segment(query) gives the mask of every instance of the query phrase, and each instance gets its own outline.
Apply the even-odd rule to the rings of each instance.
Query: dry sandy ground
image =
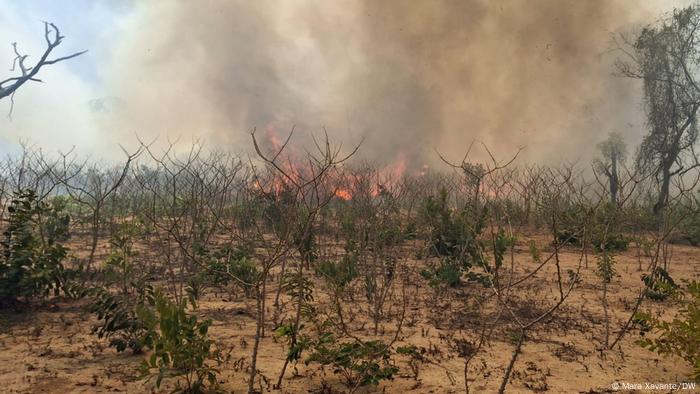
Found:
[[[599,282],[595,275],[595,260],[590,260],[588,268],[582,270],[582,282],[560,310],[533,330],[516,365],[506,392],[598,393],[613,392],[611,385],[615,382],[640,383],[684,382],[692,368],[679,358],[664,358],[637,346],[638,330],[632,330],[615,350],[599,351],[604,332]],[[118,392],[139,393],[153,391],[134,377],[142,356],[120,354],[90,333],[95,317],[83,311],[85,301],[57,299],[45,306],[20,314],[5,312],[0,315],[0,393],[97,393]],[[414,379],[405,357],[396,355],[395,360],[401,371],[395,378],[376,387],[363,388],[357,392],[464,393],[463,362],[448,346],[450,335],[474,337],[481,317],[469,313],[469,307],[460,295],[471,290],[458,289],[436,298],[422,279],[415,274],[415,281],[405,289],[409,298],[404,329],[396,345],[413,344],[426,349],[431,362],[421,364],[418,379]],[[221,368],[222,387],[228,392],[245,393],[246,368],[253,340],[253,301],[208,293],[200,303],[200,313],[215,320],[211,332],[222,348],[232,350],[230,359]],[[315,364],[288,369],[282,390],[271,389],[281,368],[285,351],[283,342],[268,334],[263,341],[258,364],[263,377],[259,386],[265,392],[292,393],[315,392],[348,392],[339,377]],[[513,348],[505,332],[495,332],[492,341],[472,360],[469,375],[471,392],[496,392]],[[618,275],[610,287],[610,299],[613,337],[628,317],[641,285],[635,248],[616,258]],[[553,282],[553,267],[548,266],[529,285],[519,288],[515,295],[524,309],[523,316],[536,314],[554,302],[558,294]],[[674,246],[670,273],[675,278],[700,278],[700,249],[687,246]],[[347,312],[353,322],[352,328],[361,335],[371,337],[372,331],[362,304],[358,303]],[[515,263],[523,273],[534,267],[524,245],[519,245]],[[574,249],[563,252],[563,268],[574,268],[580,259]],[[672,315],[674,309],[669,303],[661,304],[646,301],[642,309],[652,308]],[[380,325],[380,335],[388,341],[393,337],[395,321]],[[397,316],[403,305],[399,295],[392,306],[392,315]],[[332,387],[322,391],[322,380]],[[480,292],[476,285],[467,285]]]

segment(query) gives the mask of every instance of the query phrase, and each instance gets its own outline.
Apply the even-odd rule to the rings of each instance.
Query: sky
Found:
[[[17,92],[12,117],[8,118],[9,100],[0,101],[0,153],[16,151],[21,141],[47,151],[66,151],[75,146],[77,151],[97,158],[120,159],[120,146],[135,147],[139,138],[165,145],[174,141],[183,149],[197,139],[215,148],[242,152],[250,148],[250,128],[283,134],[296,124],[302,145],[325,127],[333,139],[349,146],[362,140],[367,159],[390,161],[406,156],[418,167],[436,162],[435,149],[457,159],[473,141],[483,142],[504,157],[525,145],[524,160],[549,162],[591,160],[597,143],[613,130],[623,133],[633,146],[645,132],[639,84],[613,76],[616,54],[611,52],[613,36],[634,31],[689,1],[593,1],[551,0],[373,2],[369,0],[321,2],[303,0],[283,2],[265,1],[99,1],[3,0],[0,9],[0,80],[10,75],[12,41],[33,60],[43,51],[43,20],[54,22],[66,38],[55,54],[63,55],[87,49],[83,56],[42,69],[43,83],[28,83]]]
[[[28,63],[35,61],[45,48],[43,32],[43,20],[55,23],[66,38],[55,51],[54,56],[61,56],[88,49],[87,53],[71,61],[62,62],[42,69],[40,75],[44,83],[27,83],[15,94],[15,105],[11,119],[8,115],[10,107],[9,100],[0,101],[0,152],[16,151],[21,142],[48,150],[67,150],[74,146],[88,151],[106,153],[118,148],[113,140],[101,132],[98,120],[99,114],[93,113],[90,103],[94,100],[109,94],[109,88],[105,83],[105,68],[113,62],[113,49],[122,34],[134,9],[130,2],[75,0],[67,1],[33,0],[29,1],[4,1],[0,10],[0,64],[5,65],[0,70],[0,77],[13,75],[9,72],[13,56],[11,43],[16,41],[21,52],[29,55]]]

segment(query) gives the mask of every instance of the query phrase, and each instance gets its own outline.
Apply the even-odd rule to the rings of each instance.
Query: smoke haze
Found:
[[[472,141],[481,141],[503,158],[525,145],[524,159],[551,163],[563,160],[591,160],[597,143],[613,130],[623,133],[632,147],[644,134],[640,87],[635,82],[614,77],[612,35],[655,20],[674,7],[663,2],[554,0],[540,1],[433,0],[429,1],[344,1],[321,2],[295,1],[158,1],[134,3],[134,13],[124,25],[101,75],[107,82],[107,102],[119,102],[108,115],[97,117],[99,130],[115,142],[132,141],[136,132],[144,139],[179,140],[183,147],[199,136],[210,146],[244,152],[250,148],[249,128],[272,129],[283,135],[295,124],[301,142],[326,127],[331,138],[347,146],[365,139],[361,151],[364,157],[386,163],[405,155],[413,168],[437,162],[434,149],[456,159],[462,156]],[[92,104],[101,109],[102,100]]]

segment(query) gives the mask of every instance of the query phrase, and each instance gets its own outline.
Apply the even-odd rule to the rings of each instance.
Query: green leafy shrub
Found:
[[[249,297],[253,289],[253,284],[257,279],[258,272],[256,264],[249,257],[252,253],[251,247],[245,246],[235,247],[226,245],[226,246],[209,251],[204,250],[197,252],[207,260],[209,269],[202,273],[202,282],[207,285],[214,286],[225,286],[232,282],[243,290],[244,294]],[[233,280],[232,276],[238,279],[240,280]]]
[[[585,240],[585,236],[584,232],[586,228],[590,228],[588,216],[589,212],[583,205],[560,200],[548,195],[540,208],[539,206],[540,214],[546,217],[556,216],[556,227],[551,229],[555,232],[556,242],[560,245],[564,245],[581,246]],[[551,218],[546,220],[551,222]]]
[[[251,200],[251,201],[240,203],[227,207],[227,216],[232,217],[236,226],[243,230],[247,230],[253,227],[256,222],[256,218],[260,217],[262,213],[262,206],[258,200]]]
[[[615,265],[615,260],[613,255],[606,252],[602,252],[597,255],[597,267],[596,274],[600,277],[604,284],[609,284],[612,280],[616,274]]]
[[[470,271],[475,266],[481,267],[487,272],[491,272],[495,267],[490,267],[483,252],[483,246],[479,240],[482,230],[483,232],[487,210],[484,206],[476,216],[473,205],[467,204],[462,210],[454,210],[449,207],[447,190],[442,188],[437,198],[430,196],[423,202],[420,215],[423,222],[427,224],[430,229],[428,248],[430,253],[442,259],[438,264],[422,270],[421,274],[429,283],[431,287],[437,288],[443,286],[455,287],[460,283],[460,279],[465,271],[468,279],[483,282],[484,276]],[[502,260],[502,254],[496,258],[495,265],[498,266]]]
[[[613,251],[611,252],[625,251],[629,248],[630,238],[618,233],[619,234],[606,234],[604,235],[599,232],[595,232],[592,237],[592,243],[596,251]]]
[[[144,306],[137,308],[138,316],[145,324],[146,334],[143,338],[143,343],[153,352],[142,362],[141,369],[142,376],[149,381],[154,378],[156,388],[160,387],[163,379],[173,377],[182,377],[177,380],[174,392],[185,393],[202,393],[216,391],[218,387],[217,377],[219,370],[213,365],[221,362],[220,352],[214,348],[214,342],[208,336],[208,330],[212,323],[210,319],[199,321],[196,315],[187,312],[187,301],[177,303],[172,301],[159,290],[154,293],[154,308]]]
[[[358,268],[358,253],[351,253],[343,256],[339,261],[335,262],[327,260],[321,262],[316,268],[316,273],[324,279],[330,285],[337,288],[342,288],[346,286],[359,275]]]
[[[420,273],[423,278],[426,279],[431,287],[436,288],[443,286],[456,287],[459,285],[462,271],[460,266],[449,260],[443,260],[435,267],[422,269]]]
[[[638,234],[650,231],[653,232],[658,230],[662,224],[661,222],[662,217],[654,214],[651,205],[646,204],[633,201],[622,209],[620,215],[624,220],[624,232],[629,232]]]
[[[262,192],[255,201],[254,206],[260,206],[260,211],[263,221],[272,232],[285,231],[285,226],[289,223],[285,218],[289,211],[297,209],[296,202],[296,196],[290,185],[282,184],[279,189],[269,193]]]
[[[433,255],[456,259],[466,265],[471,264],[467,259],[475,249],[476,238],[483,227],[483,218],[471,218],[471,224],[467,209],[455,212],[449,207],[447,190],[442,188],[438,197],[429,196],[423,203],[421,209],[422,220],[430,227],[429,249]]]
[[[116,284],[124,294],[130,292],[130,284],[138,280],[135,275],[142,272],[137,270],[133,261],[137,254],[133,247],[133,239],[137,234],[137,227],[129,223],[125,223],[118,226],[112,234],[110,241],[110,253],[107,257],[103,271],[105,275],[106,282],[110,284]]]
[[[349,387],[372,385],[378,385],[382,380],[392,379],[399,369],[391,363],[391,352],[388,346],[380,341],[369,341],[362,343],[357,341],[337,343],[332,334],[325,333],[314,345],[313,351],[305,361],[307,363],[316,362],[322,365],[327,365],[333,368],[334,373],[341,374]]]
[[[401,227],[401,223],[397,220],[388,220],[376,225],[377,236],[376,241],[378,247],[385,247],[394,246],[409,238],[409,234],[405,232],[405,229]]]
[[[419,348],[415,345],[398,346],[395,353],[409,357],[408,358],[408,365],[412,372],[414,380],[417,380],[420,372],[420,364],[426,363],[428,360],[426,356],[427,349],[423,347]]]
[[[60,209],[38,200],[36,193],[31,190],[22,190],[14,193],[9,205],[7,223],[0,246],[0,305],[14,305],[19,297],[45,297],[52,291],[56,294],[65,288],[67,274],[62,262],[67,254],[67,250],[59,241],[67,237],[67,227],[60,225],[62,215]]]
[[[500,229],[488,246],[492,248],[493,254],[493,262],[491,263],[481,251],[486,249],[484,243],[480,241],[470,243],[466,252],[469,256],[470,264],[465,264],[457,260],[450,258],[443,258],[438,265],[430,268],[424,269],[420,272],[422,277],[428,281],[431,287],[436,288],[443,286],[456,287],[460,284],[460,280],[464,274],[466,281],[479,283],[485,286],[490,286],[492,283],[492,279],[497,280],[496,273],[503,263],[507,250],[514,244],[515,239],[507,235],[503,229]],[[483,272],[477,272],[471,269],[475,266],[482,268]]]
[[[153,289],[149,284],[136,288],[134,292],[114,294],[103,288],[95,287],[82,290],[79,295],[83,297],[87,296],[93,299],[87,310],[95,314],[99,321],[92,331],[100,338],[110,339],[109,345],[116,348],[118,353],[130,348],[134,354],[141,353],[144,347],[143,338],[146,334],[147,329],[143,321],[138,314],[138,310],[146,306],[154,304]]]
[[[624,251],[628,249],[630,241],[630,238],[618,233],[612,234],[606,233],[602,230],[598,229],[593,232],[590,236],[590,243],[597,252],[605,250],[608,251]],[[582,246],[583,240],[583,236],[580,230],[568,228],[557,231],[557,239],[560,245]]]
[[[68,212],[69,204],[68,198],[59,196],[53,198],[48,206],[49,208],[44,223],[47,238],[52,239],[58,242],[66,242],[70,237],[70,227],[71,217]]]
[[[557,231],[556,237],[557,241],[560,245],[566,245],[581,246],[582,242],[583,242],[583,238],[579,231],[575,229],[569,228],[565,228]]]
[[[291,323],[285,323],[287,324],[282,324],[275,329],[275,336],[281,338],[286,338],[288,349],[286,359],[290,362],[296,363],[300,360],[303,353],[312,346],[313,341],[309,335],[304,333],[305,325],[300,323],[298,327]]]
[[[241,287],[247,297],[251,296],[255,281],[257,280],[258,272],[257,266],[255,264],[251,259],[244,257],[239,259],[235,259],[229,262],[228,266],[225,267],[225,271],[241,281],[234,282]]]
[[[682,358],[691,364],[694,368],[692,378],[696,381],[700,381],[700,282],[693,281],[687,287],[681,308],[672,321],[661,320],[648,313],[639,313],[636,317],[637,321],[642,323],[648,333],[644,334],[645,338],[638,341],[641,346],[663,355],[674,355]],[[649,338],[650,333],[656,337]]]
[[[135,354],[141,353],[143,349],[143,337],[146,332],[145,324],[139,317],[137,312],[140,307],[153,304],[153,287],[148,284],[146,274],[138,269],[134,263],[134,259],[137,254],[133,248],[133,239],[137,236],[138,230],[137,226],[129,223],[116,225],[113,231],[110,241],[110,252],[105,261],[103,270],[104,282],[102,286],[86,287],[76,285],[73,290],[75,296],[91,298],[87,310],[96,315],[98,322],[93,328],[93,332],[100,338],[109,339],[109,345],[116,348],[117,352],[122,352],[129,348]],[[119,292],[110,291],[114,287],[118,288]]]
[[[660,267],[656,267],[652,275],[648,275],[646,274],[642,275],[642,280],[646,287],[645,292],[645,296],[650,299],[657,301],[661,301],[665,300],[676,293],[678,286],[667,271]]]
[[[302,257],[304,261],[314,261],[318,258],[318,253],[315,233],[312,227],[308,228],[302,223],[298,223],[293,238],[293,243]]]
[[[302,270],[292,273],[287,273],[282,279],[282,288],[295,304],[298,314],[291,318],[289,322],[280,324],[275,330],[275,336],[279,338],[284,338],[287,344],[287,354],[284,366],[276,387],[279,388],[288,363],[292,362],[295,368],[303,353],[310,348],[313,342],[309,334],[307,334],[305,329],[306,325],[300,321],[303,319],[309,321],[319,331],[328,325],[327,321],[318,322],[318,313],[313,304],[314,298],[313,294],[314,290],[314,284],[312,280],[304,275]]]
[[[588,206],[580,204],[572,204],[562,209],[559,226],[556,234],[557,242],[561,245],[583,246],[584,241],[589,246],[593,247],[598,252],[605,251],[626,251],[631,239],[623,234],[623,228],[620,217],[624,214],[615,204],[606,204],[594,210]]]
[[[281,285],[283,290],[292,300],[300,312],[299,319],[304,318],[312,321],[316,318],[317,312],[313,305],[314,297],[314,285],[313,281],[301,272],[288,272],[283,276]],[[291,335],[290,340],[290,348],[294,348],[296,341],[300,339],[298,336],[303,329],[303,325],[296,318],[292,318],[291,326],[281,325],[278,334]]]

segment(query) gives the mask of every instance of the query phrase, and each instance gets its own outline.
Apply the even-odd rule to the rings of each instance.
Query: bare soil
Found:
[[[665,358],[638,346],[639,329],[632,329],[614,350],[603,350],[604,318],[599,280],[595,274],[595,259],[589,256],[588,267],[581,270],[582,281],[561,309],[530,332],[517,362],[506,392],[608,393],[614,382],[686,382],[693,368],[680,358]],[[100,393],[115,392],[140,393],[154,390],[136,377],[143,355],[120,354],[90,332],[96,318],[84,310],[85,301],[57,298],[21,313],[3,312],[0,317],[0,391],[6,393]],[[411,344],[424,348],[430,361],[419,365],[418,379],[413,378],[406,356],[395,355],[394,360],[400,371],[394,379],[373,387],[361,388],[358,392],[464,393],[463,362],[449,344],[454,337],[476,338],[481,317],[471,311],[470,304],[457,295],[475,291],[486,291],[477,284],[468,284],[437,296],[413,269],[414,276],[405,290],[407,305],[403,330],[396,346]],[[215,320],[210,332],[222,350],[231,352],[228,361],[221,368],[222,388],[233,393],[246,392],[247,369],[255,330],[253,300],[208,291],[200,302],[199,314]],[[270,323],[262,343],[258,363],[261,378],[258,387],[263,392],[294,393],[340,393],[349,391],[338,375],[315,364],[289,366],[281,391],[273,389],[286,354],[285,343],[273,336],[274,323]],[[617,275],[609,288],[612,339],[629,317],[642,285],[636,248],[617,255]],[[471,393],[496,392],[514,347],[507,331],[495,332],[493,338],[470,363],[469,377]],[[519,317],[536,316],[558,297],[552,265],[548,264],[535,278],[514,292]],[[700,278],[700,248],[676,245],[668,271],[675,278]],[[373,337],[373,328],[362,302],[347,305],[348,319],[355,334]],[[400,293],[395,291],[387,319],[380,324],[379,336],[386,341],[391,341],[403,304]],[[525,273],[535,267],[524,245],[517,245],[515,259],[518,272]],[[572,249],[562,251],[562,270],[575,269],[579,262],[579,252]],[[673,303],[645,301],[642,307],[672,316],[675,310]],[[274,291],[268,290],[268,317],[273,315]],[[319,281],[317,286],[319,310],[323,312],[323,288]],[[405,266],[410,269],[420,263],[407,257]],[[291,305],[283,308],[290,317]]]

